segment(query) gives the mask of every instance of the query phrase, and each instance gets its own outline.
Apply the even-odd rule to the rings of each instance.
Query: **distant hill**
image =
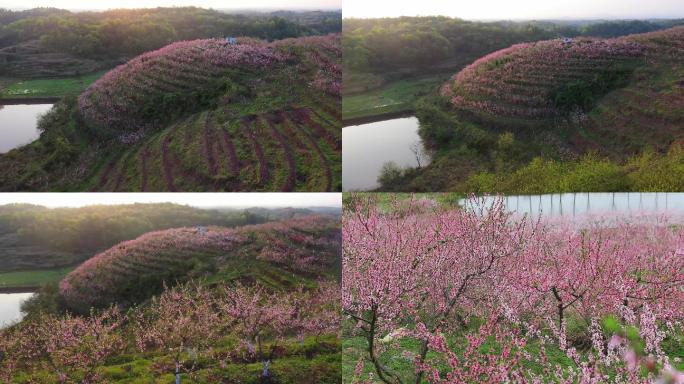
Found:
[[[139,9],[115,9],[103,11],[72,11],[54,8],[37,8],[20,11],[14,11],[0,8],[0,72],[9,77],[34,78],[48,75],[57,76],[73,76],[74,71],[84,74],[94,66],[107,67],[118,61],[123,62],[144,52],[157,49],[176,41],[233,36],[245,36],[270,40],[313,35],[322,35],[341,32],[341,15],[339,11],[294,11],[260,12],[239,11],[228,13],[216,10],[193,7],[160,7]],[[31,46],[31,51],[25,51],[24,46]],[[70,64],[76,68],[70,69],[65,64]]]
[[[121,243],[89,259],[66,277],[60,284],[60,292],[67,306],[75,309],[107,306],[114,302],[124,305],[139,302],[161,291],[165,284],[170,285],[192,278],[207,278],[211,281],[239,280],[250,283],[255,281],[278,288],[291,288],[323,276],[334,278],[339,271],[341,240],[340,221],[323,217],[309,216],[290,220],[230,229],[218,227],[187,227],[148,233],[134,240]]]

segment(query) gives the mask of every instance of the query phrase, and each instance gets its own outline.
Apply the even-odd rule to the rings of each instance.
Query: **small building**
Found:
[[[207,232],[207,228],[203,226],[197,226],[196,228],[196,232],[199,234],[206,234]]]
[[[561,39],[564,44],[569,44],[573,42],[573,39],[568,37],[562,37]]]
[[[225,39],[226,43],[230,45],[234,45],[237,44],[237,39],[234,37],[226,37]]]

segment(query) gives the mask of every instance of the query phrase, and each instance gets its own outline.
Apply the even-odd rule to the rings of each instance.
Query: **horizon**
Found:
[[[171,203],[190,206],[198,208],[321,208],[333,207],[337,208],[341,207],[342,201],[341,193],[236,193],[101,193],[0,193],[0,206],[12,204],[30,204],[43,206],[49,208],[76,208],[99,205],[123,205],[139,203],[145,204],[166,203]]]
[[[405,16],[448,16],[473,21],[511,21],[556,20],[570,21],[575,20],[628,20],[673,19],[684,18],[684,8],[679,0],[655,0],[647,4],[637,0],[605,0],[598,2],[591,0],[565,0],[553,3],[542,0],[522,0],[514,3],[503,0],[483,0],[472,3],[455,5],[438,0],[425,0],[418,3],[404,3],[398,4],[384,0],[378,0],[369,5],[369,2],[361,0],[346,0],[343,11],[343,18],[358,18],[362,19],[383,18],[395,18]]]
[[[123,0],[119,1],[109,0],[98,2],[94,6],[93,2],[82,0],[6,0],[0,7],[14,11],[23,11],[38,8],[54,8],[77,12],[98,12],[119,9],[145,9],[194,7],[224,11],[246,11],[261,12],[284,11],[327,11],[342,10],[341,0],[255,0],[233,5],[216,0]]]

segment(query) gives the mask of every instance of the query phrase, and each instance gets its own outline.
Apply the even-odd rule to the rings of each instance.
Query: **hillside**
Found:
[[[229,228],[218,226],[183,227],[146,233],[134,240],[126,241],[96,255],[68,274],[60,284],[47,284],[21,306],[26,315],[18,324],[0,330],[0,381],[10,383],[88,382],[93,383],[166,382],[219,383],[338,383],[340,379],[339,309],[341,240],[339,217],[307,216],[283,221]],[[9,210],[26,211],[37,207],[16,205]]]
[[[628,150],[638,149],[641,138],[632,143],[630,139],[648,127],[650,134],[645,144],[669,146],[670,142],[681,137],[677,128],[681,128],[684,118],[681,112],[684,106],[684,85],[681,81],[684,53],[684,27],[608,40],[583,38],[574,40],[555,40],[516,45],[478,60],[459,73],[441,90],[442,96],[448,99],[456,111],[472,118],[483,126],[509,128],[519,126],[530,126],[550,130],[564,125],[577,130],[576,134],[586,140],[578,140],[573,149],[582,149],[580,141],[586,141],[599,147],[610,143],[628,145]]]
[[[437,183],[439,189],[466,189],[462,183],[471,173],[485,171],[499,173],[509,172],[537,157],[562,161],[574,161],[591,152],[620,166],[633,156],[638,156],[648,150],[664,152],[684,136],[684,26],[665,30],[610,39],[587,38],[561,39],[519,44],[490,54],[469,65],[441,87],[439,94],[422,100],[417,112],[421,125],[421,135],[436,152],[433,163],[425,169],[417,171],[396,184],[402,188],[427,182]]]
[[[395,116],[415,112],[415,102],[421,97],[434,91],[452,75],[479,58],[515,44],[565,37],[616,37],[665,29],[682,24],[682,20],[548,20],[526,21],[471,21],[454,18],[436,16],[432,17],[366,18],[345,18],[343,24],[344,33],[343,46],[344,55],[343,106],[343,119],[346,125],[354,125],[369,121],[385,120]]]
[[[340,234],[338,220],[314,216],[287,221],[240,227],[235,229],[216,227],[179,228],[148,233],[134,240],[123,242],[89,259],[66,277],[60,284],[60,292],[68,308],[86,310],[92,306],[105,307],[114,302],[124,305],[140,302],[161,291],[165,285],[193,278],[207,278],[211,281],[227,281],[236,279],[251,283],[255,281],[276,288],[292,288],[301,283],[323,276],[333,277],[333,271],[339,271]]]
[[[341,30],[339,12],[320,12],[228,13],[216,10],[193,7],[157,7],[140,9],[115,9],[104,11],[85,11],[77,12],[53,8],[38,8],[15,11],[0,8],[0,72],[4,77],[27,80],[35,78],[72,76],[86,74],[102,68],[110,68],[147,51],[155,50],[176,41],[228,36],[248,36],[270,40],[312,35],[320,35]]]
[[[341,145],[339,88],[341,80],[339,34],[267,42],[246,38],[231,41],[212,39],[179,42],[139,56],[109,72],[92,85],[76,100],[66,99],[43,118],[39,126],[44,132],[40,140],[0,157],[0,162],[7,171],[0,179],[0,189],[9,190],[172,191],[331,191],[341,189]]]

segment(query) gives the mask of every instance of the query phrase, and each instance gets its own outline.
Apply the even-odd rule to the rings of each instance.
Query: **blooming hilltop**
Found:
[[[285,222],[275,222],[233,229],[214,227],[201,231],[196,228],[180,228],[148,233],[134,240],[123,242],[89,259],[68,275],[60,284],[60,293],[69,307],[76,309],[107,306],[113,302],[124,304],[141,300],[163,288],[164,282],[183,281],[197,273],[208,273],[213,269],[222,269],[224,264],[232,268],[251,259],[271,263],[296,273],[319,273],[329,267],[337,257],[334,253],[336,239],[335,235],[336,225],[333,219],[312,216]]]
[[[339,86],[341,71],[338,64],[333,61],[340,55],[340,47],[334,42],[339,37],[331,36],[290,39],[269,43],[249,38],[238,38],[235,44],[229,44],[221,39],[211,39],[177,42],[154,51],[143,54],[107,73],[86,90],[79,98],[79,105],[82,116],[91,124],[109,130],[135,131],[150,123],[146,118],[146,111],[141,108],[148,98],[156,96],[160,92],[191,92],[214,86],[225,75],[240,70],[247,71],[284,70],[275,67],[289,61],[298,61],[302,72],[309,70],[309,65],[316,69],[310,86],[318,91],[339,95]],[[304,58],[296,51],[295,47],[305,50]]]

